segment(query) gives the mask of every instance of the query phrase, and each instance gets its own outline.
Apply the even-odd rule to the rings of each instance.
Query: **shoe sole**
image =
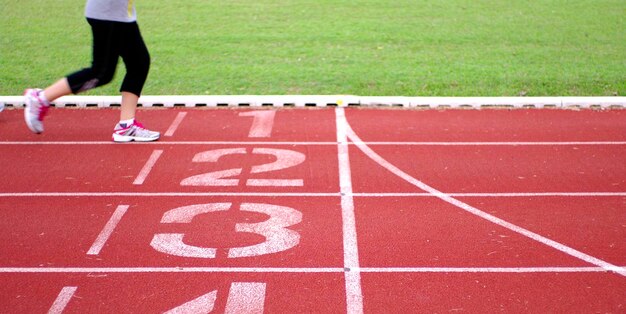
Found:
[[[132,141],[141,142],[150,142],[158,140],[161,137],[153,138],[146,138],[138,137],[126,136],[122,136],[115,134],[113,134],[112,138],[113,142],[121,143],[134,142]]]

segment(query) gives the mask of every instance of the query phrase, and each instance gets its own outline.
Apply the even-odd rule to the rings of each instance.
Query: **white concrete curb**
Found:
[[[363,106],[367,107],[378,106],[416,108],[488,108],[492,107],[519,108],[591,108],[606,109],[611,108],[626,109],[626,97],[621,96],[609,97],[469,97],[420,97],[386,96],[323,95],[283,95],[272,96],[248,95],[216,96],[168,95],[166,96],[142,96],[139,103],[143,107],[292,107]],[[115,107],[120,105],[120,96],[65,96],[53,102],[56,107]],[[0,103],[4,103],[8,107],[24,107],[24,101],[22,96],[0,96]]]

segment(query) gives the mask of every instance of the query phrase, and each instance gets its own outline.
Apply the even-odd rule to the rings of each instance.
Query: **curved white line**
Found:
[[[614,265],[579,251],[516,225],[494,216],[478,209],[468,204],[454,198],[428,185],[406,173],[383,158],[367,146],[356,134],[351,127],[344,115],[340,115],[346,128],[348,138],[364,153],[370,158],[389,171],[413,185],[427,192],[448,203],[458,207],[468,212],[514,232],[518,233],[572,256],[594,265],[598,266],[626,277],[626,270]],[[342,107],[336,110],[344,110]]]

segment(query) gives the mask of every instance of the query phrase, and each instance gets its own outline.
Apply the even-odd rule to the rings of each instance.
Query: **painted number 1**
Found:
[[[262,111],[253,111],[241,113],[240,112],[239,116],[253,117],[254,119],[251,127],[249,133],[248,137],[253,138],[266,138],[271,136],[276,111],[270,110],[264,110]]]

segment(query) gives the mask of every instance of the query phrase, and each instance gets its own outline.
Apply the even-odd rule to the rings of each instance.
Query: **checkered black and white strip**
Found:
[[[163,96],[142,96],[139,101],[141,107],[330,107],[362,106],[367,107],[396,107],[426,109],[466,108],[471,109],[496,108],[559,108],[572,109],[581,108],[604,109],[626,109],[626,97],[620,96],[592,97],[429,97],[379,96],[329,95],[243,95],[221,96],[165,95]],[[119,107],[121,96],[67,96],[58,99],[52,104],[57,107]],[[0,103],[10,107],[24,107],[24,101],[22,96],[0,96]]]

